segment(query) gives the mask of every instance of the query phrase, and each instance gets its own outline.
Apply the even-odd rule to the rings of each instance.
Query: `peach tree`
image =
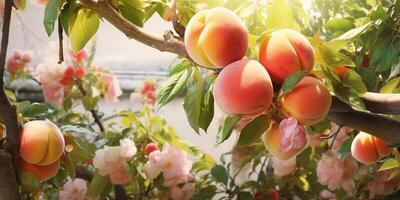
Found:
[[[400,96],[399,37],[400,1],[284,0],[265,1],[213,0],[202,1],[190,0],[51,0],[41,3],[45,5],[43,23],[48,36],[58,33],[59,41],[51,44],[41,64],[34,68],[29,67],[31,59],[29,52],[16,51],[6,59],[11,14],[24,9],[26,1],[5,0],[0,60],[0,76],[8,75],[8,81],[27,79],[35,81],[41,86],[46,102],[17,101],[14,92],[4,88],[5,82],[1,80],[0,101],[1,130],[0,137],[0,177],[0,195],[1,199],[290,199],[395,199],[400,197],[400,155],[398,149],[400,142]],[[170,67],[168,79],[159,86],[153,82],[146,82],[140,91],[144,106],[140,111],[122,110],[116,112],[117,120],[105,126],[99,101],[115,102],[121,93],[116,77],[110,68],[95,65],[95,44],[91,40],[98,30],[101,20],[107,21],[130,38],[156,49],[178,55]],[[215,146],[231,138],[236,142],[218,161],[210,155],[180,139],[176,131],[162,118],[155,113],[174,99],[184,92],[183,108],[191,127],[198,135],[207,134],[212,119],[219,121]],[[157,35],[141,28],[153,15],[159,15],[167,23],[172,23],[173,29]],[[68,36],[69,46],[64,41],[63,36]],[[223,114],[214,116],[218,108]]]

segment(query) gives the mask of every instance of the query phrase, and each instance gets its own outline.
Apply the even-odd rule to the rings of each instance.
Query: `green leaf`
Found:
[[[208,171],[215,163],[215,162],[214,158],[210,155],[205,153],[200,160],[194,163],[191,170],[195,172],[197,172],[201,171],[206,170]]]
[[[243,200],[252,200],[254,199],[252,194],[250,193],[252,192],[242,191],[238,193],[238,199]]]
[[[388,17],[387,10],[386,12],[384,8],[383,8],[381,4],[380,4],[376,6],[372,11],[370,15],[370,19],[373,20],[377,20],[379,19],[383,21]]]
[[[385,161],[381,166],[378,171],[382,171],[386,170],[400,167],[400,161],[396,159],[389,159]]]
[[[330,20],[325,23],[324,27],[329,30],[332,31],[336,32],[341,31],[345,32],[355,27],[352,21],[351,21],[347,19],[343,19],[335,18]]]
[[[342,159],[343,158],[344,158],[350,153],[351,149],[351,145],[353,140],[354,139],[350,138],[346,140],[342,143],[341,149],[340,147],[339,152],[339,153]]]
[[[240,121],[240,116],[227,116],[224,120],[220,125],[218,129],[217,136],[217,141],[216,139],[217,144],[220,144],[230,137],[231,134],[235,125]]]
[[[100,197],[107,188],[107,187],[110,183],[110,181],[108,177],[106,176],[102,176],[97,173],[96,173],[92,179],[88,186],[87,193],[88,196],[94,198]]]
[[[293,13],[287,0],[275,0],[267,4],[267,9],[266,13],[268,13],[268,15],[266,27],[268,27],[268,29],[281,28],[289,28],[297,30],[301,30],[299,25],[295,20],[293,16]]]
[[[68,173],[71,178],[71,179],[75,179],[76,178],[76,174],[75,167],[74,163],[72,163],[69,157],[69,154],[66,158],[62,159],[63,166],[65,167]]]
[[[222,183],[225,185],[227,185],[229,177],[227,170],[224,166],[220,165],[216,165],[211,168],[210,173],[211,175],[217,182]]]
[[[43,23],[47,34],[49,35],[47,36],[51,36],[52,32],[54,31],[55,21],[56,21],[60,11],[60,0],[49,0],[45,7]]]
[[[360,75],[356,72],[350,69],[346,69],[348,70],[348,73],[346,79],[343,80],[343,84],[344,83],[352,88],[359,93],[362,94],[366,92],[367,92],[367,87],[363,81],[363,80]]]
[[[287,93],[292,91],[297,83],[303,79],[308,73],[307,71],[299,71],[292,74],[285,79],[285,81],[282,86],[281,89],[280,97],[284,96]]]
[[[373,91],[375,89],[377,82],[377,76],[375,72],[371,69],[370,68],[366,68],[360,67],[362,68],[357,68],[356,71],[361,77],[366,86],[368,90],[369,91]]]
[[[354,39],[367,30],[369,30],[368,29],[372,23],[373,22],[369,22],[365,24],[352,29],[347,31],[347,32],[334,39],[330,41],[329,42],[329,43],[339,41],[345,41],[349,42],[350,40]]]
[[[83,105],[86,110],[92,110],[96,108],[98,101],[99,103],[100,98],[98,97],[96,97],[84,96],[82,100]]]
[[[393,39],[395,38],[389,37],[383,37],[385,38],[380,38],[376,43],[376,44],[372,49],[370,55],[370,60],[371,64],[370,65],[375,72],[383,72],[391,68],[394,63],[397,59],[400,51],[400,49],[395,47],[393,44]]]
[[[76,2],[74,1],[68,1],[62,8],[60,13],[59,18],[60,21],[65,33],[68,35],[69,35],[69,26],[70,18],[75,17],[74,15],[73,15],[77,7]]]
[[[140,27],[143,27],[144,23],[145,14],[143,10],[142,11],[141,6],[143,6],[143,1],[141,5],[135,5],[138,4],[134,2],[142,2],[138,0],[131,1],[125,0],[121,0],[123,1],[119,1],[119,5],[118,7],[123,17],[127,19],[134,24]]]
[[[189,123],[193,130],[197,133],[199,133],[200,125],[200,120],[202,104],[203,94],[204,81],[201,77],[199,73],[197,71],[193,74],[194,84],[193,82],[194,85],[189,86],[189,87],[186,93],[185,99],[183,103],[183,107],[185,111],[187,119],[189,120]]]
[[[21,186],[23,190],[24,191],[29,193],[33,193],[39,190],[41,185],[39,180],[31,173],[26,171],[20,171],[20,175],[19,175]]]
[[[21,113],[24,117],[36,118],[45,117],[47,117],[48,116],[54,112],[54,109],[52,109],[46,104],[38,103],[34,103],[30,105]]]
[[[81,50],[97,31],[100,23],[100,19],[98,15],[93,11],[89,9],[83,8],[82,8],[78,10],[78,11],[75,18],[73,18],[73,20],[69,27],[70,28],[69,32],[69,36],[71,40],[72,51],[77,52]]]
[[[380,93],[400,93],[400,77],[398,78],[393,79],[388,82],[381,88]]]
[[[204,96],[202,103],[199,121],[199,126],[206,132],[213,118],[214,114],[214,100],[212,92],[212,85],[209,85],[208,88],[207,92]]]
[[[261,115],[257,117],[254,120],[248,124],[242,129],[237,145],[240,146],[246,146],[256,142],[260,140],[260,136],[269,128],[270,124],[270,117],[267,115]]]
[[[324,65],[332,67],[341,66],[354,66],[354,64],[352,60],[345,55],[341,53],[331,46],[335,46],[329,43],[325,43],[323,42],[319,44],[315,44],[313,45],[317,45],[315,49],[315,57],[316,63],[321,64],[319,65]]]
[[[328,89],[334,93],[336,97],[337,97],[342,101],[348,104],[357,109],[362,110],[366,110],[365,105],[363,101],[359,95],[352,89],[341,82],[340,82],[334,78],[332,73],[329,68],[322,68],[322,69],[326,78],[327,78],[327,84]]]
[[[208,200],[212,199],[215,195],[216,193],[217,187],[213,185],[211,185],[204,188],[201,188],[199,192],[193,196],[193,200]]]
[[[187,81],[189,78],[191,73],[191,69],[189,68],[189,64],[187,64],[185,69],[174,74],[169,78],[165,81],[158,91],[157,98],[158,100],[159,98],[159,108],[160,108],[168,103],[178,96],[182,90],[185,86]]]

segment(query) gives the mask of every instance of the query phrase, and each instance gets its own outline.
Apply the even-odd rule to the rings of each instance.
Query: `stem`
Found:
[[[60,64],[64,61],[63,46],[63,30],[60,19],[58,19],[58,31],[59,47],[59,59],[58,64]]]
[[[104,132],[105,130],[103,123],[99,116],[97,112],[99,111],[93,109],[89,111],[91,112],[93,119],[94,117],[94,120],[98,126],[101,132]],[[80,84],[79,89],[85,97],[86,93],[86,92],[82,86]]]

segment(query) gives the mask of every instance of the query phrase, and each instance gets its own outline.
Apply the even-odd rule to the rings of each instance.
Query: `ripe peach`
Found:
[[[312,125],[319,122],[325,118],[330,108],[331,102],[331,96],[329,92],[325,86],[321,81],[317,79],[312,77],[306,76],[295,86],[291,92],[289,92],[282,97],[280,101],[281,103],[283,113],[296,119],[303,125]]]
[[[57,161],[63,153],[65,145],[63,135],[60,130],[56,125],[51,122],[47,120],[34,120],[36,121],[31,121],[25,124],[23,128],[21,133],[20,144],[20,155],[27,163],[43,166],[51,164]]]
[[[264,39],[260,46],[259,51],[259,60],[261,65],[262,63],[269,73],[273,82],[277,84],[282,84],[289,75],[295,72],[302,70],[311,71],[313,67],[314,61],[314,55],[312,47],[309,41],[302,34],[290,29],[282,29],[273,32]]]
[[[248,37],[247,28],[238,16],[237,16],[231,11],[225,8],[217,7],[209,10],[205,10],[197,13],[190,20],[185,30],[184,43],[190,57],[197,63],[210,68],[223,67],[233,62],[242,59],[246,52],[248,47]]]
[[[358,161],[366,165],[369,165],[375,163],[382,158],[387,156],[392,152],[393,148],[388,146],[390,144],[389,143],[385,141],[367,133],[361,132],[357,134],[352,143],[351,148],[351,153],[354,158]]]
[[[213,92],[215,99],[221,110],[228,114],[235,115],[237,114],[242,115],[253,114],[258,113],[266,109],[271,105],[273,96],[273,89],[271,81],[267,71],[266,71],[261,64],[256,61],[245,58],[232,63],[225,67],[218,76],[215,82]]]
[[[263,136],[263,141],[265,146],[269,153],[273,155],[275,157],[281,160],[288,160],[296,156],[304,150],[307,146],[307,140],[301,148],[293,149],[286,151],[283,150],[280,145],[281,145],[282,133],[279,127],[279,123],[275,122],[272,122],[270,129],[265,132]],[[302,139],[304,139],[308,140],[307,135],[304,136],[306,137]]]
[[[22,171],[26,171],[31,173],[40,181],[45,181],[51,178],[56,175],[60,167],[60,160],[58,160],[55,162],[51,164],[46,166],[42,166],[31,164],[26,162],[22,159],[20,159],[20,168]]]

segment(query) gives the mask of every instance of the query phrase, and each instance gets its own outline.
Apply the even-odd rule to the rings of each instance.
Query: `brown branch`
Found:
[[[387,114],[400,114],[400,94],[391,94],[377,93],[367,92],[362,96],[362,100],[363,99],[367,109],[372,112],[376,113]]]
[[[6,127],[6,142],[5,147],[7,151],[1,150],[0,151],[0,199],[20,199],[19,195],[18,186],[17,181],[18,183],[18,163],[17,161],[19,157],[19,134],[21,126],[18,121],[16,110],[15,106],[11,104],[5,92],[4,87],[4,78],[5,64],[8,45],[9,36],[9,32],[13,2],[12,0],[6,0],[5,2],[3,22],[1,43],[0,58],[0,88],[0,115],[3,120]]]
[[[341,126],[345,126],[353,128],[357,130],[369,133],[385,140],[389,141],[394,144],[400,143],[400,121],[384,116],[377,114],[358,111],[354,111],[342,112],[336,112],[330,111],[327,116],[327,119],[332,121]]]
[[[60,19],[58,19],[58,31],[59,47],[59,59],[58,64],[60,64],[64,61],[63,44],[63,30]]]
[[[13,200],[20,199],[20,197],[18,191],[17,179],[14,172],[11,155],[7,152],[3,150],[0,150],[0,199],[9,200]]]
[[[114,26],[122,32],[128,37],[136,40],[144,44],[159,50],[185,56],[188,56],[187,52],[182,41],[172,36],[169,40],[166,40],[162,37],[156,36],[143,30],[143,29],[135,25],[127,20],[112,7],[108,2],[104,0],[100,0],[96,2],[91,0],[79,0],[83,5],[93,10],[102,17],[108,21]]]

